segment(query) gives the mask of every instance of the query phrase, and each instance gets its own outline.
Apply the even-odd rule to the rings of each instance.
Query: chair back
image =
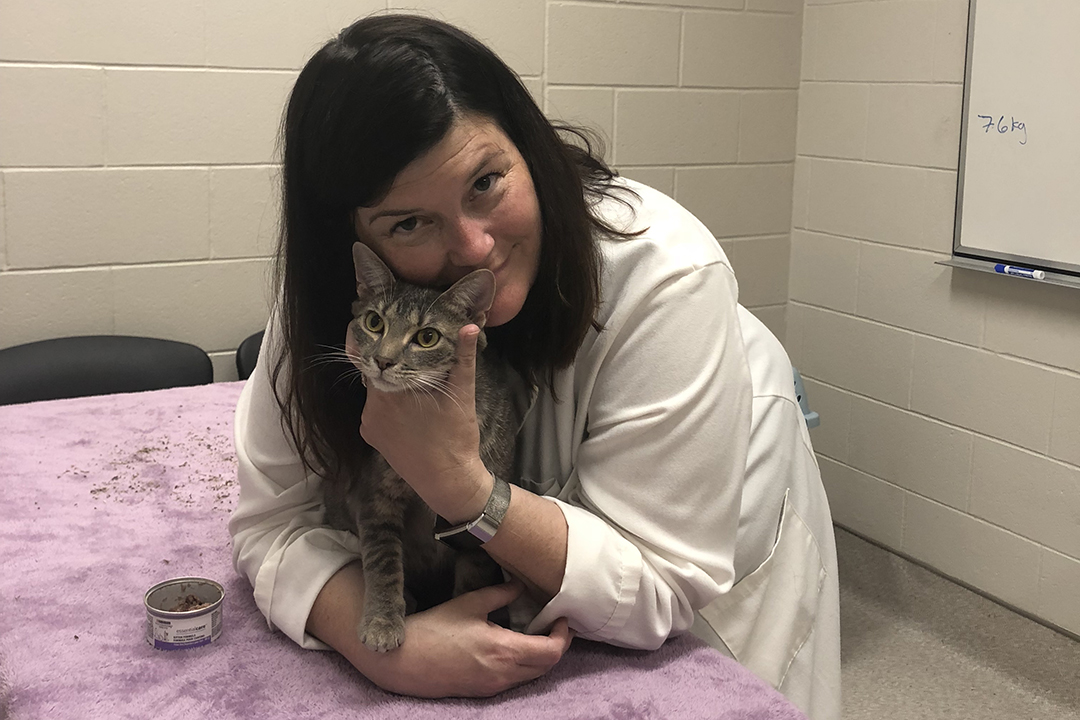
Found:
[[[245,339],[239,346],[236,353],[236,363],[239,380],[247,380],[253,372],[256,365],[261,348],[261,345],[265,331],[259,331]]]
[[[156,338],[108,335],[70,337],[39,341],[0,350],[0,405],[116,393],[135,392],[209,383],[213,381],[213,366],[206,352],[192,344]]]

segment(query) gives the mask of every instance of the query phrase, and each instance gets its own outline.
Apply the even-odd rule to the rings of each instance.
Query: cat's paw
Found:
[[[395,649],[403,643],[405,634],[404,618],[396,617],[365,616],[357,629],[359,639],[367,648],[376,652],[387,652]]]

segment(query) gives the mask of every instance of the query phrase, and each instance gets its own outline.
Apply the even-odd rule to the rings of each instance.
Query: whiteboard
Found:
[[[1080,0],[970,0],[968,46],[953,255],[1005,262],[1080,276]]]

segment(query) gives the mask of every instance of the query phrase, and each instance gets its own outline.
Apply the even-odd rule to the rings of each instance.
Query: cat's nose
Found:
[[[384,371],[395,364],[394,361],[384,357],[376,356],[374,360],[380,371]]]

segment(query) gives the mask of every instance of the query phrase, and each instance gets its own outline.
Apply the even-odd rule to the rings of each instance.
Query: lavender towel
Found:
[[[11,719],[120,718],[406,718],[413,720],[465,717],[513,720],[520,718],[803,718],[791,704],[740,666],[690,637],[673,640],[655,652],[629,651],[577,640],[557,668],[539,680],[490,700],[424,701],[383,693],[335,654],[303,650],[268,628],[252,599],[250,587],[232,568],[226,524],[237,493],[232,434],[233,411],[242,383],[230,384],[0,407],[0,668],[9,674],[8,709]],[[181,651],[153,650],[144,639],[143,595],[150,586],[167,578],[195,575],[216,579],[226,587],[223,635],[212,645]]]

